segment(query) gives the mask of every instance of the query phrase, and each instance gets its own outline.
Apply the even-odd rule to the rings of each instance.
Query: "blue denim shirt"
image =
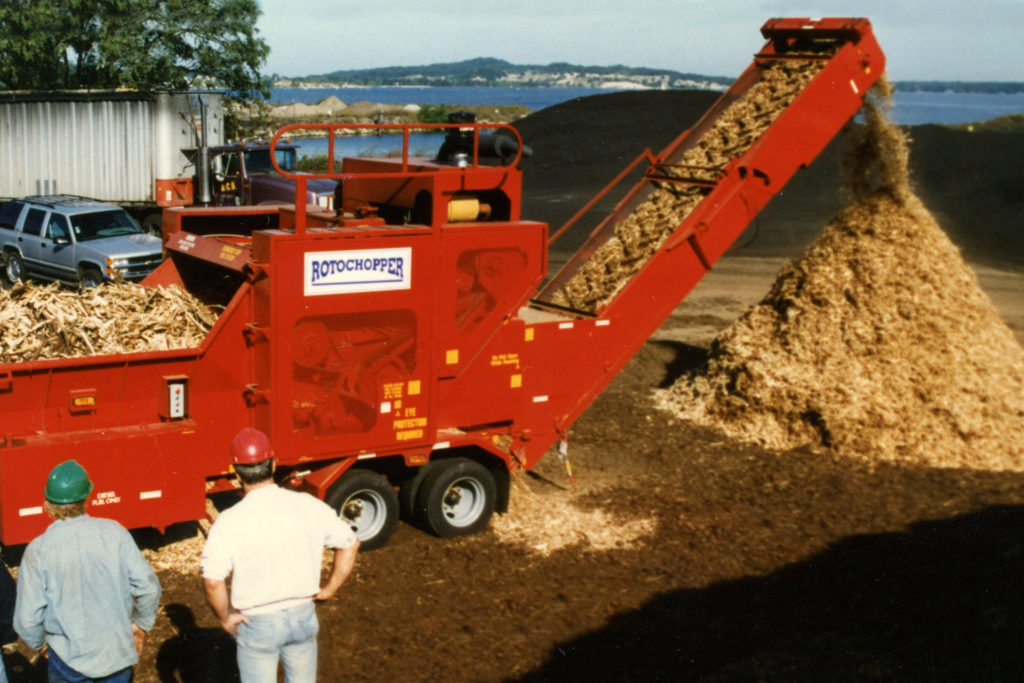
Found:
[[[132,622],[147,632],[154,624],[161,591],[157,577],[127,531],[115,521],[83,515],[52,523],[44,533],[29,544],[20,563],[14,628],[29,647],[38,649],[45,643],[70,667],[89,677],[101,677],[134,665],[138,660],[131,627]]]

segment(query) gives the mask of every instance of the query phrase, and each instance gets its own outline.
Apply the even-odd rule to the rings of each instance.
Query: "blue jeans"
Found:
[[[243,622],[238,625],[236,637],[237,649],[237,661],[242,683],[276,682],[279,658],[283,663],[286,683],[316,683],[318,621],[314,605],[310,602],[296,607],[251,616],[248,623]]]
[[[51,648],[47,654],[48,683],[83,683],[97,681],[104,683],[127,683],[131,680],[132,672],[131,666],[104,677],[98,678],[91,678],[80,673],[62,661]]]

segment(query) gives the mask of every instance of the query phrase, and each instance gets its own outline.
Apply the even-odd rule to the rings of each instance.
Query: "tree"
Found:
[[[0,5],[0,89],[95,89],[182,90],[198,87],[222,87],[242,101],[269,95],[258,71],[270,49],[255,27],[260,10],[255,0],[1,0]]]

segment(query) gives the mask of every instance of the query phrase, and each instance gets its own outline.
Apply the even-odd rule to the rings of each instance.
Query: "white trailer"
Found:
[[[62,194],[80,195],[129,207],[145,217],[151,212],[158,222],[160,208],[194,204],[195,151],[203,141],[203,124],[205,120],[205,145],[224,144],[223,93],[214,92],[187,92],[67,91],[63,92],[0,92],[0,200],[31,195]]]

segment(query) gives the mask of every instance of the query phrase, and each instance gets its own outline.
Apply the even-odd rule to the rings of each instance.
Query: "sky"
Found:
[[[892,80],[1024,81],[1024,0],[508,0],[257,0],[262,10],[257,29],[272,49],[262,72],[287,76],[316,75],[344,69],[420,65],[493,56],[517,64],[571,63],[590,66],[624,65],[728,77],[739,75],[762,44],[759,27],[771,17],[857,16],[869,18],[887,59],[887,71]]]

